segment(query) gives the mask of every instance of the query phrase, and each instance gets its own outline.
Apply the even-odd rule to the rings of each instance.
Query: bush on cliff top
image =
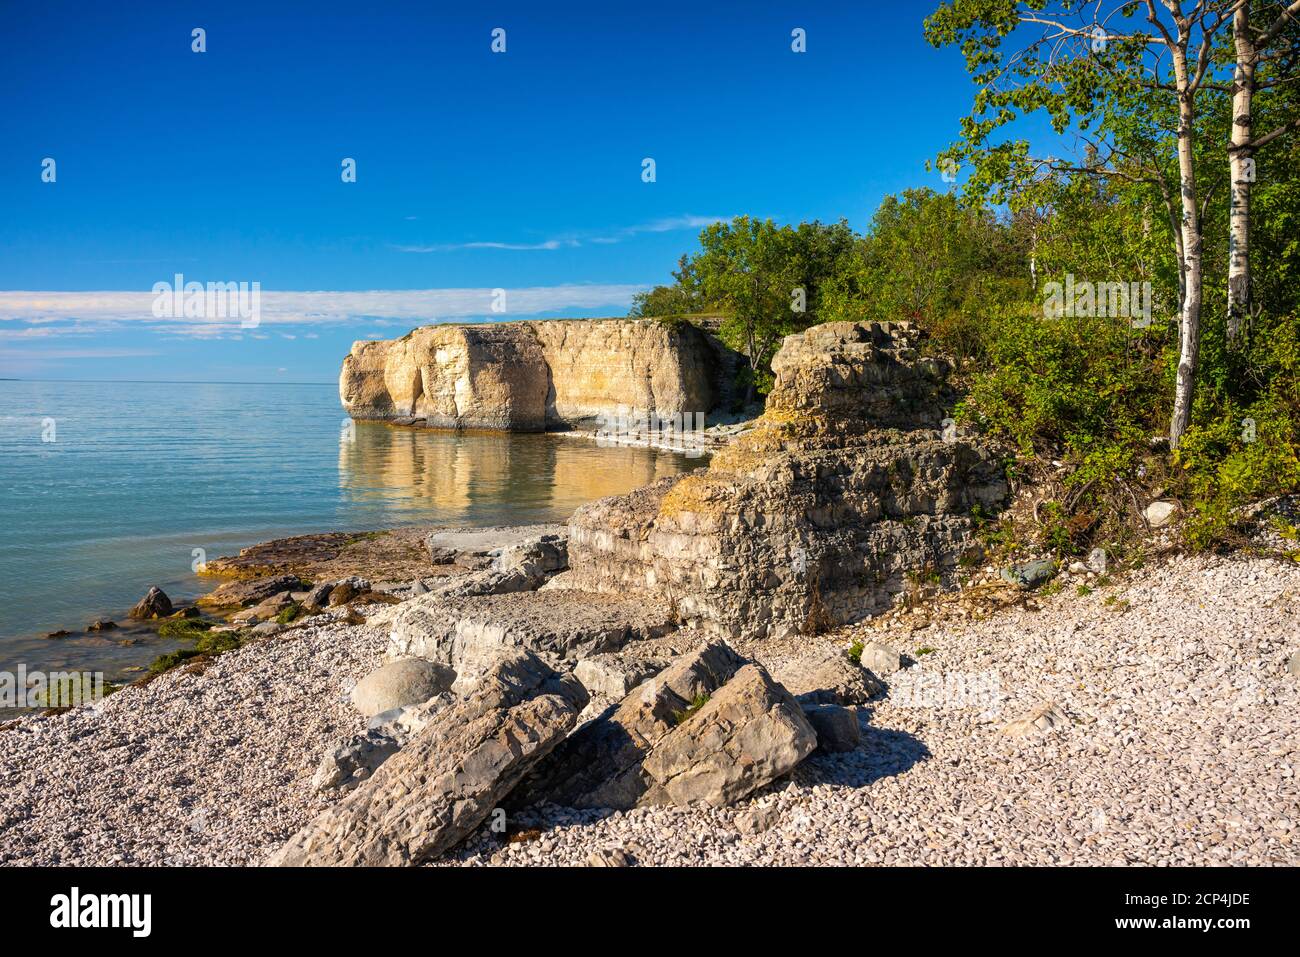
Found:
[[[867,234],[828,244],[821,223],[802,230],[806,245],[835,249],[835,254],[799,258],[798,230],[743,220],[702,233],[700,253],[681,257],[674,283],[638,297],[635,315],[740,307],[767,309],[770,320],[724,323],[724,339],[759,359],[746,373],[745,387],[761,394],[771,387],[770,359],[783,334],[821,321],[910,319],[928,335],[924,348],[955,360],[954,383],[962,394],[955,417],[967,427],[1008,444],[1018,455],[1017,473],[1042,496],[1030,521],[998,526],[1004,545],[1043,545],[1063,554],[1084,554],[1096,546],[1120,557],[1147,532],[1142,510],[1156,497],[1177,498],[1187,510],[1186,541],[1198,549],[1240,542],[1238,509],[1263,497],[1300,491],[1300,285],[1286,279],[1296,273],[1300,244],[1285,241],[1286,217],[1257,221],[1257,247],[1277,250],[1277,257],[1256,268],[1255,280],[1270,296],[1243,339],[1229,348],[1222,316],[1226,313],[1224,262],[1209,258],[1201,365],[1191,427],[1173,454],[1162,440],[1168,429],[1177,357],[1178,279],[1168,268],[1162,224],[1149,218],[1150,202],[1142,194],[1110,192],[1080,178],[1060,184],[1046,209],[1001,216],[924,189],[886,200]],[[1149,282],[1142,323],[1134,315],[1052,316],[1040,291],[1048,283],[1118,276]],[[791,314],[788,296],[796,276],[810,277],[812,311]],[[756,277],[763,295],[742,301],[726,291]],[[731,286],[707,278],[731,275]]]

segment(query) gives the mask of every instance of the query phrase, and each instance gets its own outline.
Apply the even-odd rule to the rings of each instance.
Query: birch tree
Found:
[[[1169,442],[1175,448],[1191,419],[1200,347],[1204,288],[1202,201],[1197,175],[1197,100],[1224,65],[1216,43],[1242,0],[999,0],[947,0],[926,22],[926,35],[934,45],[958,44],[978,89],[971,115],[962,121],[962,140],[942,156],[975,166],[967,188],[1000,196],[1041,176],[1079,174],[1150,181],[1161,188],[1174,231],[1180,278],[1179,347]],[[1006,126],[1035,111],[1046,110],[1056,134],[1073,132],[1091,146],[1095,159],[1079,162],[1032,156],[1026,139],[992,140]],[[1170,184],[1165,170],[1172,164],[1176,183]]]
[[[1228,150],[1231,186],[1229,221],[1228,288],[1228,339],[1236,339],[1251,309],[1250,260],[1250,211],[1251,189],[1255,179],[1255,154],[1260,148],[1296,128],[1297,120],[1279,126],[1256,139],[1254,135],[1254,99],[1258,91],[1288,80],[1295,65],[1295,33],[1300,24],[1300,0],[1283,4],[1255,5],[1267,7],[1262,11],[1270,17],[1262,29],[1253,22],[1252,0],[1238,0],[1233,13],[1234,70],[1232,88],[1232,125]],[[1283,63],[1278,81],[1260,83],[1259,70],[1271,60]],[[1292,41],[1289,49],[1273,49],[1288,32]]]

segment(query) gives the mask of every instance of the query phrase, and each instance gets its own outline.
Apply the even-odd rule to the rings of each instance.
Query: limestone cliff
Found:
[[[339,395],[347,412],[356,419],[413,420],[433,427],[537,431],[556,427],[589,425],[602,416],[654,413],[662,418],[704,415],[728,401],[737,357],[708,333],[689,323],[615,319],[611,320],[555,320],[424,326],[397,340],[356,342],[343,363]]]
[[[772,366],[777,379],[759,427],[714,456],[709,468],[583,507],[570,519],[569,570],[552,585],[667,602],[681,621],[728,634],[777,635],[853,621],[887,608],[910,575],[951,581],[959,562],[977,549],[972,512],[977,505],[988,514],[999,512],[1009,492],[998,458],[982,446],[941,433],[942,418],[952,399],[946,383],[947,364],[917,355],[914,329],[908,325],[834,323],[786,339]]]

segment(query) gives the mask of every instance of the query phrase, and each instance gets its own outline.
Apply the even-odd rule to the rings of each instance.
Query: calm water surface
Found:
[[[316,531],[381,529],[401,525],[497,525],[562,520],[580,504],[699,466],[703,461],[644,449],[600,448],[585,440],[548,435],[455,434],[411,431],[358,422],[350,442],[334,385],[197,384],[0,381],[0,670],[109,667],[145,663],[170,646],[155,639],[125,647],[123,633],[55,640],[40,637],[59,628],[77,631],[98,617],[124,622],[125,611],[154,583],[177,602],[194,598],[215,584],[192,574],[195,548],[214,558],[266,539]]]

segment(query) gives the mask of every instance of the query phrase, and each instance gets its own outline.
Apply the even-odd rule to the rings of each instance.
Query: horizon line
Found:
[[[0,377],[0,381],[70,383],[92,383],[155,384],[175,384],[182,385],[205,384],[256,385],[266,384],[279,385],[337,385],[337,382],[327,382],[305,381],[284,382],[271,380],[201,380],[197,379],[177,380],[142,379],[59,379],[8,377]]]

